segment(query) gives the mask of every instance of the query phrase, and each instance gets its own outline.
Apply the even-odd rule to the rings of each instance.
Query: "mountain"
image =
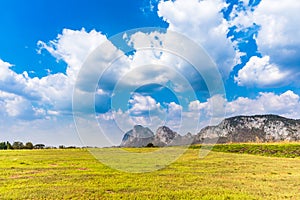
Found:
[[[165,126],[162,126],[157,129],[155,137],[153,143],[156,146],[173,146],[184,145],[188,145],[192,143],[194,139],[194,136],[190,133],[189,133],[184,136],[182,136],[176,132],[172,131],[169,127]]]
[[[154,134],[149,128],[141,126],[142,125],[135,125],[132,130],[131,130],[126,133],[125,134],[123,138],[120,146],[125,147],[141,147],[153,142],[154,138]]]
[[[181,136],[177,133],[173,131],[169,128],[165,126],[162,126],[157,129],[155,137],[153,143],[156,146],[163,146],[172,145],[172,144],[176,139],[178,140]]]
[[[244,142],[249,142],[294,141],[300,141],[300,120],[290,119],[275,115],[256,115],[252,116],[237,116],[224,119],[221,123],[215,126],[208,126],[200,130],[200,132],[195,135],[189,133],[183,136],[173,131],[169,128],[165,126],[158,127],[155,136],[151,130],[140,125],[134,126],[134,128],[126,133],[123,138],[122,142],[120,146],[129,147],[138,147],[147,146],[150,142],[156,146],[168,146],[185,145],[203,143],[215,143]]]
[[[219,138],[218,143],[237,142],[256,142],[279,141],[293,141],[300,140],[300,120],[290,119],[275,115],[255,115],[253,116],[238,116],[225,119],[221,123],[216,126],[209,126],[204,128],[197,134],[194,139],[194,143],[198,143],[207,142],[214,139]]]
[[[122,147],[141,147],[146,146],[150,143],[151,143],[155,146],[173,146],[180,145],[191,144],[194,138],[193,137],[190,133],[185,136],[182,136],[172,130],[166,126],[162,126],[158,128],[155,135],[153,133],[149,128],[141,126],[142,125],[135,125],[132,130],[128,131],[124,136],[120,145]]]

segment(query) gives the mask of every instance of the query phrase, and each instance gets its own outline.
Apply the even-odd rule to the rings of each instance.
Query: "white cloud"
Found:
[[[214,96],[210,98],[205,102],[194,101],[190,102],[189,107],[189,112],[185,113],[190,120],[191,121],[196,122],[201,116],[201,120],[205,122],[200,124],[200,127],[207,126],[212,116],[216,116],[216,121],[210,123],[215,124],[221,121],[218,121],[218,116],[215,112],[222,110],[223,105],[226,112],[221,116],[220,116],[219,120],[225,117],[228,117],[240,115],[270,114],[275,114],[290,118],[300,118],[299,109],[300,111],[300,97],[290,90],[278,95],[271,92],[267,93],[261,92],[255,99],[251,99],[246,97],[240,97],[235,100],[228,102],[225,98],[218,95]],[[221,108],[221,109],[213,109],[214,105]]]
[[[154,99],[150,96],[144,96],[136,93],[131,97],[133,98],[129,100],[129,107],[130,105],[129,113],[134,116],[142,115],[146,113],[156,111],[160,109],[161,107],[160,103],[157,103],[155,99]]]
[[[82,65],[85,60],[90,54],[96,48],[101,44],[107,41],[106,36],[95,30],[88,32],[83,28],[81,30],[77,30],[63,29],[62,34],[58,35],[56,40],[53,40],[48,43],[42,41],[38,41],[39,53],[44,49],[46,50],[59,60],[65,61],[68,65],[67,72],[66,72],[69,78],[74,81]]]
[[[79,90],[83,91],[77,91],[80,107],[95,106],[87,99],[93,99],[94,94],[103,95],[114,94],[110,91],[116,83],[123,85],[120,87],[138,87],[147,84],[156,83],[165,84],[172,80],[178,81],[173,85],[177,85],[176,89],[181,88],[189,88],[187,81],[178,73],[177,69],[181,67],[185,64],[183,60],[178,58],[172,54],[165,52],[162,53],[156,50],[137,51],[134,55],[127,57],[120,51],[109,41],[99,33],[92,31],[88,33],[83,29],[80,31],[75,31],[64,29],[63,33],[57,37],[57,40],[51,41],[47,44],[43,42],[39,41],[40,50],[45,49],[58,59],[64,60],[68,64],[67,75],[59,74],[49,75],[39,80],[31,81],[35,87],[39,86],[39,92],[46,101],[50,103],[57,102],[52,106],[51,110],[60,110],[62,106],[69,108],[71,107],[72,88],[75,83],[75,78]],[[152,40],[158,33],[154,33],[150,36],[142,33],[138,33],[133,35],[129,38],[129,42],[135,47],[139,45],[139,41],[144,42],[148,40]],[[85,66],[81,70],[79,78],[76,76],[84,60],[101,42],[105,42],[105,48],[100,49],[89,57],[89,62],[85,62]],[[96,87],[102,71],[104,72],[101,80],[102,82],[97,89]],[[136,105],[132,109],[136,114]],[[158,36],[165,38],[164,33]]]
[[[204,48],[216,63],[220,70],[223,76],[227,77],[232,68],[239,62],[238,53],[234,49],[234,45],[227,36],[228,30],[228,24],[220,11],[227,5],[223,0],[204,0],[200,1],[196,0],[177,0],[175,1],[160,1],[158,8],[158,15],[170,24],[168,30],[178,32],[187,36],[198,43],[198,44],[203,46]]]
[[[5,91],[9,93],[11,92],[16,94],[19,95],[34,99],[39,98],[39,95],[32,91],[32,89],[27,85],[29,78],[28,79],[28,75],[25,71],[23,74],[18,74],[9,68],[14,65],[7,62],[5,62],[0,59],[0,71],[1,75],[0,80],[0,90]]]
[[[61,60],[67,63],[66,75],[60,74],[49,75],[41,79],[36,81],[41,87],[39,91],[43,93],[43,97],[45,97],[45,101],[49,103],[54,111],[58,111],[71,112],[72,106],[72,97],[75,84],[77,84],[77,89],[82,90],[82,92],[76,94],[81,94],[80,110],[84,110],[86,106],[91,106],[87,101],[88,97],[93,98],[95,94],[99,94],[100,91],[102,95],[109,93],[99,87],[97,92],[97,82],[99,78],[99,66],[103,72],[103,65],[105,68],[108,64],[108,60],[107,55],[114,54],[118,49],[107,40],[106,36],[94,30],[87,32],[85,29],[77,30],[64,29],[57,37],[57,39],[46,43],[42,41],[38,41],[39,50],[40,54],[44,50],[46,50],[52,54],[56,59]],[[103,60],[95,60],[95,55],[90,54],[100,45],[105,43],[108,44],[103,52],[100,52]],[[81,67],[89,56],[93,56],[90,58],[93,62],[83,68]],[[80,76],[78,77],[79,70],[82,70]]]
[[[147,33],[137,32],[127,38],[128,44],[138,50],[130,59],[130,67],[125,72],[122,84],[139,86],[147,84],[157,83],[165,86],[170,80],[174,86],[176,91],[182,91],[182,89],[190,89],[190,83],[188,83],[186,75],[192,75],[191,69],[192,67],[185,59],[180,57],[180,50],[185,49],[185,41],[178,41],[178,38],[173,34],[168,32],[164,33],[155,32]],[[194,52],[189,52],[186,49],[188,55],[193,55]]]
[[[0,60],[0,117],[0,128],[2,133],[0,137],[1,141],[30,141],[34,143],[43,143],[47,145],[57,145],[60,143],[66,145],[81,145],[81,143],[77,136],[77,134],[73,123],[73,119],[70,119],[70,115],[65,115],[61,114],[66,112],[69,114],[71,110],[71,96],[72,88],[67,76],[61,73],[51,75],[41,78],[30,78],[25,70],[22,74],[18,74],[9,68],[13,65],[0,59]]]
[[[40,52],[45,49],[58,59],[64,60],[68,65],[66,74],[61,73],[51,74],[41,78],[30,78],[25,70],[22,74],[18,74],[10,69],[11,64],[0,59],[0,90],[1,94],[6,94],[6,96],[2,95],[0,100],[6,109],[4,110],[10,117],[26,119],[30,120],[35,116],[47,118],[58,115],[56,113],[71,113],[72,105],[72,93],[76,78],[82,64],[86,58],[98,45],[107,40],[105,36],[94,30],[87,32],[83,29],[79,31],[64,29],[62,34],[58,35],[56,40],[51,41],[47,44],[41,41],[38,42]],[[11,95],[9,99],[7,95]]]
[[[32,120],[42,118],[46,117],[45,116],[45,110],[42,108],[33,105],[32,102],[18,95],[11,93],[5,92],[0,90],[0,104],[1,106],[0,113],[6,118],[10,117],[19,119],[24,120]]]
[[[39,93],[51,106],[51,110],[61,111],[64,108],[70,110],[73,87],[76,80],[77,88],[75,92],[78,96],[78,109],[83,112],[86,107],[94,107],[92,100],[95,94],[108,96],[114,93],[114,84],[119,84],[121,88],[125,87],[132,88],[136,88],[148,84],[156,83],[165,85],[171,82],[174,87],[173,90],[179,92],[189,90],[193,91],[190,85],[199,83],[198,79],[194,79],[195,69],[191,70],[187,67],[192,67],[186,61],[174,53],[160,50],[167,46],[173,45],[177,49],[183,49],[184,45],[179,42],[174,42],[173,34],[153,32],[149,34],[138,32],[129,37],[124,35],[125,39],[135,48],[152,46],[158,48],[137,50],[134,55],[126,56],[100,33],[95,31],[87,32],[83,29],[79,31],[64,29],[62,33],[54,40],[47,43],[39,41],[40,50],[45,49],[58,59],[64,60],[68,65],[67,71],[66,75],[62,74],[49,75],[39,80],[29,81],[35,88],[39,85]],[[98,48],[96,53],[92,51],[100,44],[104,44],[105,48]],[[190,54],[196,57],[195,53],[185,48],[185,53]],[[84,65],[80,72],[80,76],[77,76],[79,69],[84,62]],[[100,77],[102,82],[97,88],[97,84]],[[209,64],[204,63],[203,66],[207,67]],[[196,80],[192,83],[187,80]],[[88,62],[83,61],[88,57]],[[183,73],[188,75],[186,78]]]
[[[183,109],[181,105],[176,104],[175,102],[172,102],[168,104],[168,112],[170,113],[174,113],[175,116],[177,116],[182,112],[182,108]]]
[[[9,63],[5,62],[0,59],[0,71],[1,75],[0,80],[0,100],[2,109],[0,111],[5,115],[11,117],[16,117],[24,119],[29,118],[27,119],[32,119],[38,117],[43,114],[40,109],[37,108],[32,105],[31,100],[39,99],[39,95],[34,93],[34,92],[28,85],[28,75],[25,71],[23,74],[18,74],[12,71],[9,67],[13,66]]]
[[[298,83],[300,72],[299,74],[300,52],[300,12],[299,14],[300,6],[300,1],[288,0],[284,1],[276,0],[263,0],[258,6],[254,13],[254,19],[257,24],[261,25],[261,29],[258,34],[257,38],[258,50],[264,55],[269,55],[271,59],[275,64],[279,66],[281,71],[284,72],[288,70],[292,71],[292,76],[289,77],[289,83],[294,82]]]
[[[253,13],[249,7],[247,2],[243,2],[243,4],[242,4],[244,9],[240,9],[241,4],[237,5],[234,5],[232,11],[229,16],[230,16],[230,20],[229,23],[232,28],[234,26],[238,29],[235,31],[240,31],[247,28],[252,26],[253,24]]]
[[[299,74],[300,52],[300,21],[298,20],[300,17],[300,2],[292,0],[280,1],[282,0],[263,0],[258,5],[253,12],[250,8],[246,7],[246,10],[239,11],[235,10],[231,15],[238,15],[230,22],[231,26],[236,26],[240,29],[245,29],[255,24],[259,26],[258,34],[253,38],[257,41],[258,51],[263,55],[262,61],[265,62],[258,65],[253,63],[255,58],[249,61],[245,67],[248,69],[243,69],[239,75],[243,76],[245,71],[251,72],[251,73],[257,70],[257,68],[264,69],[261,75],[256,76],[252,79],[242,80],[246,77],[241,77],[240,85],[255,86],[270,86],[294,83],[298,81],[300,73]],[[289,75],[289,81],[286,81],[286,76]],[[266,80],[263,80],[262,76],[266,75]],[[270,60],[266,61],[266,58],[270,58]],[[274,75],[272,79],[271,74]]]
[[[206,126],[210,124],[216,124],[220,122],[226,115],[226,100],[223,96],[219,95],[214,95],[208,99],[204,102],[200,102],[199,100],[193,101],[189,103],[189,109],[186,115],[195,119],[191,119],[191,121],[195,121],[201,119],[201,127]]]
[[[235,81],[239,84],[237,85],[246,86],[252,86],[254,85],[262,87],[267,86],[275,86],[281,83],[287,82],[287,78],[290,74],[288,71],[284,72],[280,71],[279,67],[277,65],[273,64],[270,63],[270,58],[269,56],[265,56],[261,58],[257,57],[258,56],[254,56],[250,58],[250,59],[246,64],[241,70],[239,70],[238,75],[239,76],[235,77]]]
[[[288,47],[290,44],[293,47],[299,46],[300,42],[300,28],[300,21],[298,20],[300,16],[299,9],[300,11],[300,2],[293,0],[287,0],[283,1],[279,0],[262,0],[254,12],[254,20],[257,24],[261,25],[261,29],[259,33],[257,38],[257,42],[261,51],[267,53],[268,49],[272,51],[277,47]]]
[[[167,111],[166,126],[167,126],[176,131],[180,130],[182,128],[183,122],[182,120],[183,108],[182,106],[175,103],[176,102],[172,102],[168,104]]]
[[[58,111],[51,110],[47,110],[47,114],[50,115],[59,116],[60,114],[60,112]]]
[[[0,59],[0,69],[1,75],[0,80],[2,81],[6,79],[9,75],[9,67],[13,66],[9,63],[8,62],[4,62],[4,61]]]
[[[250,99],[245,97],[240,97],[234,101],[230,102],[227,102],[226,107],[227,115],[231,116],[238,115],[242,115],[265,114],[277,114],[285,117],[296,118],[300,118],[299,112],[300,108],[299,96],[292,91],[289,90],[281,94],[277,95],[273,93],[260,93],[259,96],[254,99]]]
[[[16,117],[14,116],[19,116],[23,113],[30,110],[26,110],[31,106],[29,102],[24,100],[24,99],[19,96],[15,96],[13,99],[9,100],[6,99],[5,102],[6,103],[5,107],[8,115],[11,116]]]
[[[188,108],[189,106],[189,111],[196,111],[198,112],[203,109],[207,106],[207,102],[202,103],[198,100],[197,100],[190,102]]]

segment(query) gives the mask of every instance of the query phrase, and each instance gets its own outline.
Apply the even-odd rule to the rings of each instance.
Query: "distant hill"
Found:
[[[214,138],[219,137],[219,143],[236,142],[256,142],[279,141],[296,141],[300,140],[300,120],[289,119],[276,115],[256,115],[252,116],[238,116],[225,119],[221,123],[216,126],[211,126],[203,128],[195,137],[194,143],[201,143],[207,138]]]
[[[120,146],[127,147],[141,147],[153,142],[154,138],[154,134],[149,128],[141,126],[142,125],[135,125],[132,130],[129,131],[124,135]]]
[[[183,136],[173,131],[169,127],[163,126],[158,128],[155,135],[149,128],[138,125],[134,126],[134,128],[126,133],[123,138],[120,146],[125,147],[140,147],[147,146],[147,144],[151,143],[156,146],[171,146],[191,144],[216,142],[220,143],[239,142],[257,142],[280,141],[300,141],[300,120],[289,119],[276,115],[256,115],[252,116],[237,116],[224,119],[221,123],[215,126],[209,126],[200,130],[200,132],[194,135],[190,133]]]
[[[174,146],[190,144],[193,142],[194,138],[194,136],[190,133],[186,134],[185,136],[181,136],[181,135],[171,130],[169,127],[165,126],[162,126],[157,129],[155,137],[153,143],[156,146]]]

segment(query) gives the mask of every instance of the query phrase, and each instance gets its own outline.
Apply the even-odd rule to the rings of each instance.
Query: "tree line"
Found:
[[[19,149],[41,149],[45,148],[45,145],[43,144],[36,144],[34,146],[32,142],[26,142],[25,144],[22,142],[17,141],[12,143],[12,144],[8,141],[6,142],[0,142],[0,150]]]
[[[0,150],[20,149],[57,149],[57,147],[52,147],[46,146],[43,144],[35,144],[35,145],[31,142],[27,142],[24,144],[23,142],[17,141],[12,143],[12,144],[8,141],[6,142],[0,142]],[[61,149],[72,149],[77,148],[79,147],[73,146],[69,146],[59,145],[58,148]]]

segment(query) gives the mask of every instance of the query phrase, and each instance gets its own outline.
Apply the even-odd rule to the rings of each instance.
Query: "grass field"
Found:
[[[295,158],[275,157],[243,154],[249,152],[228,153],[211,151],[205,158],[199,158],[199,149],[191,148],[175,162],[163,169],[147,173],[129,173],[117,171],[102,164],[91,155],[87,149],[28,150],[14,150],[0,151],[1,162],[0,167],[0,199],[126,199],[300,199],[300,158],[296,156]],[[137,149],[141,152],[148,151],[150,149]],[[236,147],[231,146],[234,150]]]

